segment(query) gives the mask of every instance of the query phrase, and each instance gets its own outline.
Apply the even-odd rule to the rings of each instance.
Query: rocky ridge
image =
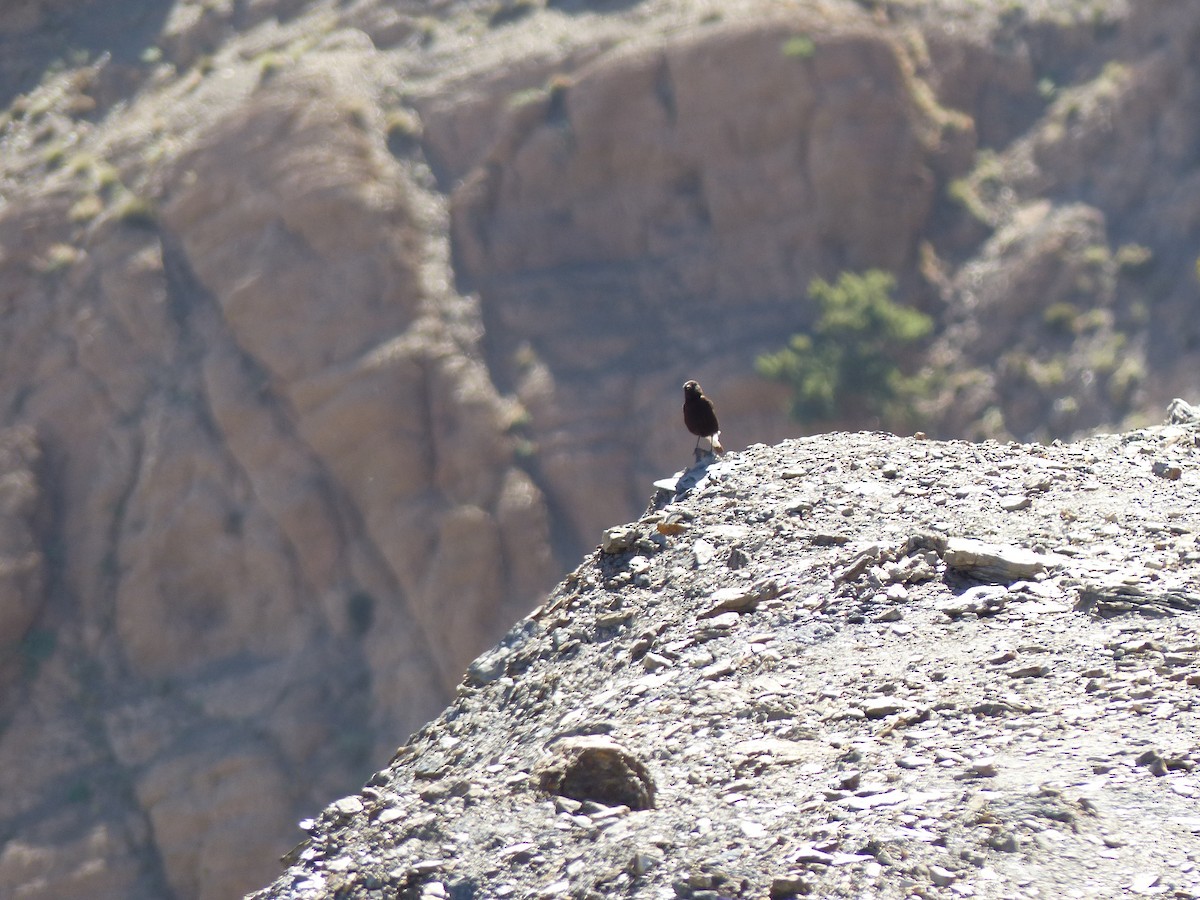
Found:
[[[1197,425],[1177,424],[1053,445],[942,442],[877,434],[829,434],[708,458],[689,474],[686,496],[662,490],[639,521],[607,530],[603,544],[496,647],[473,662],[448,709],[414,736],[364,788],[299,824],[309,835],[290,855],[288,870],[255,900],[383,897],[470,898],[987,897],[1200,896],[1200,761],[1194,743],[1200,687]]]

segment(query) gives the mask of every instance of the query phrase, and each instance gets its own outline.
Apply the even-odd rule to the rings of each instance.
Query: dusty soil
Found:
[[[683,483],[699,482],[681,498],[662,491],[640,521],[608,531],[604,544],[498,646],[473,664],[452,707],[412,739],[360,794],[340,800],[300,826],[309,832],[280,880],[255,897],[642,897],[1097,897],[1136,894],[1200,898],[1200,758],[1195,739],[1200,679],[1197,429],[1174,425],[1054,446],[927,441],[876,434],[830,434],[706,459]]]

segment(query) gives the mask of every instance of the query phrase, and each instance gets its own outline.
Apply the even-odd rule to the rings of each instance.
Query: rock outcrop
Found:
[[[1198,898],[1200,760],[1194,742],[1200,669],[1197,425],[1154,428],[1057,446],[923,441],[878,434],[828,434],[709,458],[686,497],[662,490],[622,550],[594,552],[494,649],[473,664],[447,711],[420,731],[365,787],[300,823],[308,835],[288,858],[288,870],[254,900],[400,897],[691,898],[1113,896],[1128,892]]]
[[[1123,420],[1195,392],[1194,255],[1200,228],[1197,9],[1188,4],[1099,2],[1080,10],[824,0],[790,13],[769,0],[616,3],[269,0],[23,0],[0,9],[0,796],[0,882],[24,896],[227,897],[266,881],[297,817],[354,785],[451,698],[460,673],[610,527],[643,509],[647,484],[676,468],[691,444],[679,424],[679,384],[695,376],[715,397],[730,448],[795,434],[782,412],[785,389],[753,375],[753,360],[810,323],[808,281],[874,265],[895,272],[899,299],[933,315],[937,330],[920,357],[932,389],[920,421],[933,436],[1052,438]]]

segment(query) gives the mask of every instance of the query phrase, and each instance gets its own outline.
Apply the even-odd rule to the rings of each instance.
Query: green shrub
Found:
[[[816,48],[814,41],[808,35],[800,34],[787,39],[783,44],[782,51],[786,57],[800,59],[810,59],[815,53]]]
[[[1049,305],[1043,312],[1043,321],[1047,328],[1058,333],[1070,335],[1075,334],[1078,330],[1079,310],[1075,305],[1069,302],[1061,301]]]
[[[839,413],[851,415],[864,412],[881,416],[903,416],[920,389],[918,380],[903,374],[900,363],[900,350],[928,336],[934,324],[928,316],[895,303],[890,296],[895,283],[891,275],[876,269],[860,274],[843,272],[833,285],[819,278],[810,283],[809,296],[817,305],[820,313],[810,333],[795,334],[784,349],[758,357],[756,370],[765,377],[791,385],[790,413],[799,420],[832,417]]]
[[[1153,260],[1153,252],[1147,247],[1134,243],[1129,243],[1119,247],[1114,258],[1119,268],[1124,271],[1133,274],[1141,273],[1151,267]]]

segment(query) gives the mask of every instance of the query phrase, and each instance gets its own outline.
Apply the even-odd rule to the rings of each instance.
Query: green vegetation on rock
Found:
[[[809,285],[809,297],[817,303],[820,312],[811,332],[795,334],[783,349],[760,356],[755,365],[760,374],[791,385],[790,413],[799,420],[827,418],[842,412],[864,412],[885,417],[903,415],[919,393],[919,380],[903,373],[899,351],[929,335],[933,321],[923,313],[899,305],[890,297],[896,281],[889,273],[874,269],[861,274],[843,272],[833,284],[817,278]]]

